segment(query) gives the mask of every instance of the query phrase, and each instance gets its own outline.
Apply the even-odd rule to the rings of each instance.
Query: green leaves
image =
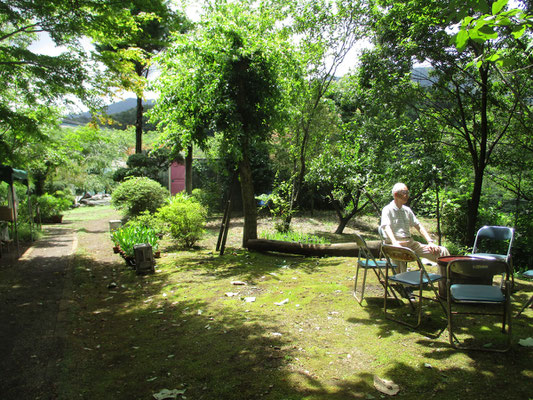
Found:
[[[492,4],[492,14],[495,15],[497,14],[507,5],[508,1],[509,0],[498,0]]]
[[[157,213],[157,218],[163,222],[167,227],[172,237],[185,247],[190,248],[201,238],[204,233],[204,228],[207,216],[207,211],[195,198],[190,197],[183,193],[178,193],[164,206],[159,209]]]
[[[516,40],[523,38],[527,31],[533,29],[533,17],[520,8],[516,8],[505,10],[509,0],[498,0],[492,4],[491,13],[489,14],[484,5],[480,3],[473,4],[473,15],[477,12],[482,13],[479,16],[467,16],[462,19],[460,30],[455,36],[455,45],[459,51],[464,51],[468,43],[468,39],[480,44],[483,44],[488,41],[493,41],[505,38],[505,32],[510,31],[512,37]],[[470,65],[479,65],[479,61],[496,62],[503,66],[506,56],[501,51],[497,58],[492,53],[475,62],[471,62]],[[508,28],[503,31],[502,28]]]
[[[125,255],[130,257],[134,257],[134,246],[137,244],[150,244],[154,251],[157,250],[159,239],[154,230],[139,224],[130,224],[116,230],[111,233],[111,238],[114,244],[124,251]]]

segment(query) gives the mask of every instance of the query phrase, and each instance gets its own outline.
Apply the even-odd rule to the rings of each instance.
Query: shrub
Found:
[[[169,202],[169,203],[160,209],[157,214],[159,219],[165,223],[170,234],[175,239],[182,245],[189,248],[193,246],[201,237],[204,232],[204,226],[206,221],[207,213],[206,209],[195,199],[183,193],[177,193]]]
[[[277,231],[283,233],[288,231],[290,227],[287,221],[291,217],[298,211],[294,208],[291,209],[290,202],[290,197],[291,185],[289,181],[285,181],[281,182],[278,182],[276,186],[270,194],[263,194],[255,198],[260,201],[261,208],[268,208],[274,220],[274,226]]]
[[[192,197],[194,198],[202,205],[206,208],[208,215],[210,215],[214,212],[220,209],[222,195],[212,190],[205,190],[197,188],[192,190]],[[215,185],[217,183],[212,183]]]
[[[169,195],[168,191],[157,182],[151,179],[144,177],[135,177],[128,179],[119,185],[112,194],[112,204],[115,208],[124,210],[128,216],[133,217],[140,215],[144,210],[153,213],[164,204],[165,200]]]
[[[151,213],[148,211],[142,211],[139,215],[132,218],[124,225],[130,226],[131,225],[136,225],[153,230],[157,235],[162,236],[163,230],[164,232],[164,227],[159,219],[156,215]]]
[[[58,196],[53,195],[49,194],[45,194],[37,198],[37,202],[41,216],[45,220],[50,218],[50,217],[62,215],[63,211],[68,210],[72,204],[72,201],[66,196],[59,192],[57,192]]]

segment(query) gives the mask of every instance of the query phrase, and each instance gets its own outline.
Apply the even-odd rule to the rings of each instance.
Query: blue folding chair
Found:
[[[360,305],[364,298],[366,283],[367,273],[369,269],[373,271],[381,285],[385,288],[385,275],[383,271],[387,266],[387,259],[376,259],[368,247],[364,239],[359,235],[355,233],[355,241],[358,247],[358,256],[356,273],[355,278],[353,294]],[[360,268],[364,270],[363,274],[361,288],[361,294],[358,298],[357,291],[357,287]],[[391,293],[396,299],[397,297],[391,287]],[[396,269],[396,265],[392,264],[391,267]],[[380,246],[379,252],[381,255],[381,244]]]
[[[505,352],[510,349],[511,343],[511,297],[510,266],[503,260],[469,258],[471,259],[459,259],[449,263],[447,271],[447,309],[449,338],[451,346],[457,349],[462,349]],[[500,349],[487,346],[468,346],[458,340],[454,333],[454,317],[460,314],[502,316],[502,333],[507,333],[507,339],[505,347]],[[502,285],[498,286],[490,284],[469,284],[453,283],[452,278],[455,274],[491,282],[494,275],[503,274]],[[492,308],[497,306],[501,308],[500,312],[484,311],[488,308]],[[472,310],[472,305],[480,306]],[[460,306],[463,311],[456,311]],[[481,319],[476,319],[477,326]]]
[[[508,264],[512,272],[513,268],[511,252],[514,236],[514,229],[509,227],[501,226],[484,226],[479,229],[476,235],[471,255],[482,258],[492,259],[504,261]]]
[[[396,274],[389,276],[389,267],[385,271],[385,285],[384,308],[385,317],[399,323],[415,329],[420,326],[422,318],[422,300],[426,299],[438,302],[446,314],[446,308],[439,295],[435,283],[444,278],[443,276],[435,273],[428,273],[424,265],[416,253],[409,248],[384,244],[382,247],[383,252],[390,263],[394,262],[398,263],[402,262],[406,263],[413,262],[417,264],[417,269]],[[387,314],[387,289],[391,285],[390,281],[394,284],[410,287],[417,290],[419,292],[413,291],[413,296],[418,297],[417,316],[417,320],[414,324],[409,322],[393,318]],[[423,289],[430,289],[433,293],[433,297],[427,297],[423,296]],[[408,298],[409,302],[413,308],[412,300]]]

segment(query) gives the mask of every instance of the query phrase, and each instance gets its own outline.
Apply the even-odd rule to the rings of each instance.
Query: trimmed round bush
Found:
[[[164,204],[169,195],[168,190],[152,179],[144,177],[133,177],[126,180],[115,188],[112,194],[112,205],[118,209],[124,210],[128,216],[133,217],[140,215],[144,210],[153,213]]]
[[[203,234],[207,215],[207,210],[194,198],[183,193],[179,193],[171,198],[167,205],[161,207],[157,214],[157,216],[166,226],[172,237],[185,247],[190,248],[200,239]]]

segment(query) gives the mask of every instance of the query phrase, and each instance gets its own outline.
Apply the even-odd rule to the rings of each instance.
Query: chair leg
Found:
[[[356,274],[354,284],[354,293],[353,291],[354,296],[358,302],[360,304],[361,304],[364,298],[364,290],[366,283],[366,273],[367,271],[365,267],[362,280],[362,284],[361,295],[359,298],[357,295],[357,286],[358,278],[360,267],[358,266],[356,270]]]
[[[527,307],[532,305],[533,303],[533,295],[532,295],[529,300],[525,303],[517,314],[516,317],[519,317],[521,314]]]
[[[379,282],[383,287],[385,289],[386,289],[385,284],[385,277],[383,271],[380,269],[374,269],[374,272]],[[397,300],[398,300],[398,298],[394,290],[390,285],[389,288],[393,297]]]
[[[416,309],[409,298],[409,303],[412,309],[416,311],[417,315],[417,320],[416,324],[412,324],[399,319],[394,318],[387,313],[387,304],[388,292],[387,288],[391,286],[386,283],[386,288],[384,296],[384,310],[385,318],[393,321],[416,330],[421,325],[422,317],[422,298],[420,298],[418,302],[418,307],[417,305]],[[420,290],[420,296],[421,294],[421,288]]]
[[[511,316],[510,301],[503,305],[504,308],[503,313],[502,334],[506,334],[506,338],[505,347],[501,348],[479,347],[471,347],[462,345],[458,338],[454,335],[453,330],[453,317],[454,313],[451,309],[451,302],[452,301],[448,300],[448,324],[449,340],[450,344],[454,349],[463,350],[485,351],[488,352],[507,352],[511,347],[512,327]],[[505,331],[505,325],[507,321],[507,334]]]

